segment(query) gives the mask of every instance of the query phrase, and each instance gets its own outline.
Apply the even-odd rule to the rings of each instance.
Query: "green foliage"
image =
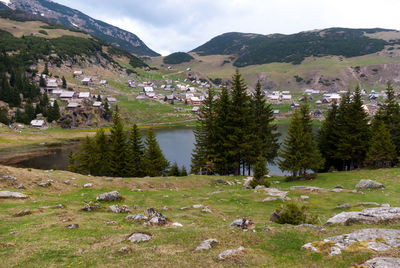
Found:
[[[111,129],[111,133],[110,156],[110,171],[113,176],[122,176],[120,177],[126,176],[129,171],[128,154],[128,149],[126,145],[126,141],[127,139],[125,133],[123,129],[123,124],[119,113],[115,112],[113,116],[113,125]]]
[[[67,87],[67,82],[64,76],[62,76],[62,88],[66,89]]]
[[[194,59],[190,54],[182,52],[176,52],[164,57],[163,62],[166,64],[180,64],[185,62],[189,62]]]
[[[6,125],[10,124],[10,118],[8,116],[8,112],[7,108],[3,107],[0,107],[0,123],[2,123]]]
[[[145,142],[146,148],[144,152],[144,159],[146,174],[151,177],[160,176],[164,174],[169,165],[168,161],[164,157],[155,136],[153,129],[149,128]]]
[[[307,224],[311,224],[315,223],[316,219],[316,217],[311,217],[311,216],[307,214],[308,207],[304,206],[305,205],[298,204],[293,201],[289,201],[291,202],[287,202],[280,206],[278,210],[279,217],[278,218],[278,223],[283,224],[288,224],[297,225],[307,223]]]
[[[44,30],[39,30],[38,32],[45,35],[48,35],[48,32]]]
[[[374,125],[372,131],[372,136],[368,152],[366,156],[366,164],[372,167],[390,167],[392,162],[396,156],[396,150],[395,146],[392,142],[391,135],[389,131],[386,127],[383,121],[378,120]]]
[[[169,176],[180,176],[180,173],[179,168],[177,162],[174,162],[170,169],[168,173]]]
[[[55,100],[53,106],[49,106],[47,112],[47,121],[51,123],[51,122],[56,121],[61,117],[60,112],[59,106],[57,100]]]
[[[188,174],[185,166],[183,165],[181,168],[180,172],[180,176],[188,176]]]
[[[141,135],[138,128],[136,124],[134,124],[131,129],[128,140],[129,154],[129,163],[130,175],[134,177],[143,177],[145,173],[144,160],[143,158],[144,154],[144,144],[143,146]]]

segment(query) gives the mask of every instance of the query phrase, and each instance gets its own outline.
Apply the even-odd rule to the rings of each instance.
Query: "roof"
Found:
[[[199,101],[201,100],[197,97],[191,97],[191,101]]]
[[[89,98],[90,96],[90,92],[80,92],[79,94],[79,98]]]
[[[44,125],[45,121],[43,120],[33,120],[29,123],[33,126],[40,127]]]
[[[106,84],[108,82],[106,80],[102,80],[98,83],[102,84]]]
[[[64,91],[60,94],[60,98],[72,98],[74,96],[75,92],[73,91]]]
[[[109,102],[117,102],[117,99],[113,97],[108,97],[105,99]]]
[[[93,107],[100,107],[102,104],[102,102],[97,101],[93,103]]]
[[[144,87],[144,91],[147,92],[153,92],[153,90],[154,92],[153,87]]]
[[[80,106],[80,104],[75,102],[70,102],[72,103],[68,103],[67,108],[76,108]]]
[[[46,83],[46,87],[54,87],[52,88],[57,87],[58,87],[58,83],[55,81],[49,81]]]
[[[81,82],[91,82],[92,81],[91,77],[86,77],[82,79]]]
[[[78,75],[84,74],[83,73],[83,71],[79,70],[75,71],[74,70],[73,74]]]

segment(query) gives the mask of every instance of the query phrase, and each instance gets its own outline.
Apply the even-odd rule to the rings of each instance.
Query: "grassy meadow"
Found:
[[[283,201],[261,202],[268,195],[263,191],[243,190],[243,177],[196,176],[157,178],[116,178],[107,182],[104,177],[85,176],[63,171],[49,171],[22,169],[0,166],[0,174],[17,177],[16,185],[22,183],[27,189],[16,190],[12,182],[7,179],[0,180],[1,190],[18,191],[29,195],[29,199],[21,200],[0,199],[0,267],[140,267],[144,266],[157,267],[348,267],[362,262],[378,254],[369,252],[349,252],[333,257],[304,251],[299,248],[306,243],[320,240],[330,236],[345,234],[357,229],[375,227],[400,228],[400,224],[373,226],[326,226],[321,230],[311,228],[277,224],[269,221],[270,215]],[[349,202],[355,212],[364,208],[356,205],[360,202],[388,203],[393,206],[400,206],[400,168],[388,169],[319,174],[316,180],[299,182],[286,182],[280,177],[271,177],[272,187],[286,190],[295,185],[308,185],[332,189],[338,184],[351,191],[360,179],[372,179],[387,185],[385,190],[364,191],[364,195],[346,191],[339,193],[328,191],[319,193],[291,190],[287,196],[297,201],[301,195],[309,195],[309,200],[303,203],[309,207],[310,213],[319,217],[317,225],[321,225],[329,218],[340,211],[335,206]],[[123,197],[123,201],[100,204],[105,207],[114,204],[129,205],[132,214],[139,214],[152,207],[164,214],[170,220],[167,226],[145,226],[124,221],[125,214],[116,214],[105,209],[93,212],[79,212],[86,202],[93,201],[99,193],[118,190]],[[150,241],[137,244],[125,240],[132,232],[148,232],[153,235]],[[229,226],[232,221],[242,217],[253,220],[255,227],[254,231]],[[199,252],[194,250],[202,241],[213,237],[220,242],[212,250]],[[217,255],[224,250],[237,248],[243,245],[244,251],[223,261],[217,259]],[[190,207],[195,204],[202,204],[211,208],[212,214]],[[21,217],[12,217],[16,213],[29,208],[34,213]],[[37,183],[49,180],[55,181],[47,188],[38,187]],[[124,246],[130,247],[132,251],[122,255],[117,251]],[[378,256],[397,256],[399,251],[388,251]],[[216,183],[217,179],[235,182],[232,186]],[[66,229],[67,224],[79,224],[79,229]],[[172,227],[171,222],[180,222],[184,227]],[[82,187],[87,182],[94,183],[92,188]],[[51,208],[58,204],[64,204],[64,209]],[[64,180],[71,180],[71,185],[64,184]],[[166,206],[168,210],[161,210]]]

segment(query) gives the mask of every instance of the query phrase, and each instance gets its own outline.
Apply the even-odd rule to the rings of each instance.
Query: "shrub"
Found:
[[[48,32],[44,30],[39,30],[38,32],[44,35],[48,35]]]
[[[305,205],[299,204],[299,205],[292,201],[283,204],[275,211],[271,217],[271,220],[281,224],[288,224],[297,225],[307,223],[307,224],[311,224],[316,222],[316,217],[311,215],[307,213],[308,207],[304,206]],[[274,218],[272,217],[275,216]]]
[[[258,185],[265,186],[266,188],[270,187],[271,183],[265,178],[263,178],[260,180],[253,179],[250,183],[250,186],[253,188],[257,187]]]

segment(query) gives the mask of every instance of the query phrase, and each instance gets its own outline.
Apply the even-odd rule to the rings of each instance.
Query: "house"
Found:
[[[193,109],[191,111],[196,114],[199,114],[200,112],[200,107],[198,106],[197,106],[193,107]]]
[[[75,93],[74,91],[62,91],[61,95],[60,93],[60,98],[63,99],[68,99],[73,98],[73,97]]]
[[[78,77],[82,75],[83,73],[83,71],[79,70],[75,71],[74,70],[73,75],[74,77]]]
[[[323,112],[319,109],[318,109],[313,113],[314,117],[319,117],[323,115]]]
[[[268,95],[268,99],[273,102],[278,102],[279,100],[279,95]]]
[[[315,104],[317,105],[321,105],[322,103],[322,101],[321,100],[317,100]]]
[[[59,97],[61,94],[62,92],[63,94],[64,90],[58,89],[53,89],[52,91],[52,95],[57,96],[55,97]]]
[[[194,94],[192,93],[186,93],[185,96],[186,99],[188,100],[193,97],[194,97]]]
[[[189,103],[190,103],[195,106],[200,106],[201,104],[201,100],[197,97],[191,97],[189,101]]]
[[[342,97],[338,94],[337,94],[333,93],[335,94],[330,94],[329,98],[328,96],[330,102],[334,102],[334,101],[338,103],[341,101]]]
[[[292,99],[292,95],[282,95],[282,101],[291,101]]]
[[[72,102],[68,103],[68,104],[66,108],[68,110],[75,110],[75,109],[80,107],[80,104],[75,102]]]
[[[93,84],[93,81],[91,77],[86,77],[82,79],[81,82],[83,85],[89,85]]]
[[[107,102],[111,103],[115,103],[118,102],[116,98],[112,97],[108,97],[106,98]]]
[[[49,89],[56,89],[58,88],[58,84],[56,79],[48,79],[46,84],[46,88]]]
[[[80,99],[85,98],[90,98],[90,92],[79,92],[78,98],[82,98]]]
[[[95,107],[101,107],[102,106],[102,102],[98,101],[94,102],[92,106]]]
[[[105,80],[100,80],[99,84],[103,86],[106,86],[107,85],[107,81]]]
[[[32,120],[30,123],[31,126],[34,127],[41,128],[45,126],[45,121],[43,120]]]
[[[149,86],[145,86],[143,90],[146,94],[147,93],[154,92],[154,91],[153,87]]]
[[[273,110],[273,114],[275,115],[279,115],[280,113],[280,111],[278,110]]]

